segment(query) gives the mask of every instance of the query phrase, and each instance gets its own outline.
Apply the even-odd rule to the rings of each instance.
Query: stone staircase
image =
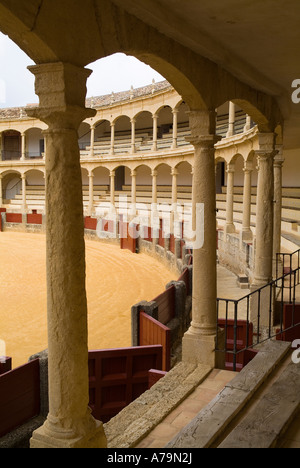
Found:
[[[300,437],[298,424],[300,413],[300,366],[292,362],[289,343],[270,341],[261,346],[260,351],[253,361],[224,388],[213,401],[206,406],[188,425],[167,444],[166,448],[273,448],[281,446],[300,446]]]

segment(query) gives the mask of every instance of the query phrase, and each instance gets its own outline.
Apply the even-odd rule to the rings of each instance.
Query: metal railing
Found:
[[[276,256],[276,278],[281,277],[288,273],[292,272],[293,270],[298,269],[298,273],[297,282],[299,284],[300,259],[300,249],[292,253],[278,253]],[[291,294],[292,289],[291,284],[287,285],[285,283],[284,288],[289,288],[290,294],[289,301],[291,302],[292,299]]]
[[[219,298],[217,300],[217,313],[218,323],[217,337],[219,334],[219,328],[223,328],[225,335],[225,345],[221,345],[219,337],[217,340],[216,351],[222,352],[226,353],[226,360],[234,371],[247,364],[243,361],[247,358],[244,354],[249,350],[253,350],[257,346],[272,338],[288,341],[294,328],[300,326],[300,308],[296,306],[297,296],[297,287],[300,283],[300,266],[297,266],[289,271],[285,271],[284,275],[261,287],[244,297],[238,300]]]

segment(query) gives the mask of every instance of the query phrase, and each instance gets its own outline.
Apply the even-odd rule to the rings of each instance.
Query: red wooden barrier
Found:
[[[136,225],[132,226],[132,227],[127,223],[120,222],[120,245],[121,249],[128,250],[133,253],[136,253],[137,247],[137,239],[131,237],[131,233],[132,234],[134,230],[138,229]]]
[[[151,369],[148,373],[148,380],[149,386],[148,388],[150,389],[160,380],[166,375],[167,375],[167,372],[161,371],[159,371],[155,369]]]
[[[160,225],[159,232],[158,245],[164,248],[165,246],[165,241],[163,227],[163,221],[164,220],[160,219]]]
[[[32,214],[27,214],[27,224],[33,224],[42,225],[42,215],[40,214],[34,213]]]
[[[22,223],[22,214],[16,213],[6,213],[6,222],[9,223]]]
[[[9,357],[4,357],[5,361],[3,362],[2,363],[0,359],[0,375],[4,375],[3,374],[8,372],[11,371],[12,367],[12,359]]]
[[[174,234],[170,234],[170,246],[169,248],[170,252],[173,252],[171,253],[175,254],[175,238]]]
[[[30,419],[38,415],[40,411],[40,381],[39,360],[37,359],[23,366],[13,370],[0,376],[0,437],[5,435],[26,422]]]
[[[172,320],[175,316],[175,288],[176,287],[172,286],[161,294],[156,298],[153,300],[157,303],[158,307],[158,321],[163,324],[165,325]]]
[[[162,370],[168,372],[171,367],[171,330],[158,321],[149,316],[145,312],[141,311],[140,313],[139,336],[139,345],[141,346],[162,345],[163,349],[163,363]],[[152,366],[153,369],[158,367]]]
[[[162,369],[162,346],[150,346],[146,347],[93,351],[89,351],[89,378],[90,406],[94,417],[104,422],[108,421],[148,389],[148,371],[153,368],[158,369]]]
[[[85,217],[85,229],[91,230],[95,230],[96,232],[97,226],[97,219],[89,217]]]
[[[295,340],[300,339],[300,304],[295,304],[295,309],[293,304],[285,304],[283,314],[283,331],[284,332],[280,333],[280,329],[277,329],[275,333],[280,334],[276,336],[277,341],[283,341],[292,342]],[[293,309],[294,311],[294,318],[293,315]]]
[[[237,336],[236,349],[237,352],[236,357],[236,370],[240,371],[254,358],[258,351],[246,348],[253,345],[253,324],[243,320],[239,320],[237,323],[237,328],[236,332]],[[234,351],[234,333],[235,320],[227,320],[227,332],[226,349],[229,351]],[[230,352],[226,354],[225,362],[226,360],[225,366],[227,370],[233,370],[234,354]],[[226,325],[226,319],[219,319],[218,321],[219,327],[225,329]],[[247,338],[247,333],[248,335],[248,341]]]

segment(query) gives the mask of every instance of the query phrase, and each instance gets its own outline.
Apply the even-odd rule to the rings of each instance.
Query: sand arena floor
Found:
[[[142,300],[152,300],[165,289],[165,285],[170,281],[176,279],[175,275],[157,261],[143,254],[135,255],[116,246],[93,241],[86,241],[88,314],[89,336],[89,349],[102,349],[120,347],[127,347],[131,345],[131,306]],[[0,313],[0,339],[6,342],[6,354],[12,357],[14,368],[27,362],[31,355],[47,348],[46,280],[45,236],[40,234],[29,234],[6,232],[0,234],[0,262],[1,266],[0,277],[1,290]]]

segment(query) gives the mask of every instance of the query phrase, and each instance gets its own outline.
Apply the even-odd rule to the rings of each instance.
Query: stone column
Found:
[[[228,131],[226,136],[227,138],[233,136],[234,134],[235,116],[235,104],[231,102],[229,102],[229,124]]]
[[[233,221],[234,205],[234,181],[235,165],[232,163],[227,165],[227,185],[226,208],[226,221],[225,232],[226,234],[235,233],[235,226]]]
[[[216,111],[205,111],[190,111],[190,122],[191,134],[190,143],[194,145],[195,150],[194,161],[193,190],[193,224],[195,229],[199,216],[196,209],[202,207],[204,211],[204,224],[199,226],[197,230],[204,230],[204,242],[203,246],[195,244],[193,254],[193,298],[192,321],[191,325],[183,340],[183,361],[201,363],[214,367],[218,365],[216,352],[217,322],[216,300],[217,296],[217,268],[216,245],[216,202],[215,179],[215,143],[220,140],[216,135]]]
[[[27,134],[23,133],[21,135],[21,159],[23,162],[26,158],[26,135]]]
[[[177,147],[178,129],[178,114],[179,110],[177,109],[175,109],[172,111],[173,115],[173,138],[172,149],[176,149]]]
[[[257,199],[256,228],[256,244],[255,265],[254,288],[266,284],[272,280],[273,240],[274,204],[274,176],[273,163],[276,152],[274,146],[275,134],[272,133],[258,134],[259,142],[259,149],[256,153],[258,160],[258,176]]]
[[[36,93],[40,99],[40,106],[27,112],[29,116],[40,119],[48,125],[48,129],[45,133],[47,143],[46,166],[47,270],[48,346],[49,354],[49,415],[44,425],[32,434],[31,448],[98,448],[107,446],[102,424],[93,418],[89,406],[87,319],[87,302],[85,284],[85,252],[81,171],[78,141],[78,128],[83,120],[96,115],[94,110],[85,108],[86,81],[91,71],[67,63],[51,63],[29,67],[36,79]]]
[[[114,211],[115,209],[115,171],[111,171],[110,174],[110,202],[111,208],[110,206],[110,211]]]
[[[22,212],[24,215],[27,211],[26,188],[26,175],[24,174],[21,175],[22,185]]]
[[[157,151],[157,147],[158,131],[158,126],[157,128],[158,120],[158,116],[159,115],[155,114],[153,116],[153,140],[152,151]]]
[[[3,144],[3,140],[4,140],[3,136],[3,132],[0,132],[0,161],[4,160],[3,159],[3,149],[4,151]]]
[[[172,177],[172,202],[171,221],[171,233],[175,234],[174,233],[174,227],[175,229],[174,223],[176,219],[177,211],[178,191],[178,183],[177,185],[178,179],[178,170],[175,168],[173,168],[171,173]]]
[[[131,191],[131,207],[130,212],[134,217],[136,214],[136,178],[137,174],[136,170],[132,170],[131,173],[132,182]]]
[[[114,155],[115,138],[115,122],[112,122],[111,125],[111,140],[110,155]]]
[[[274,271],[275,276],[276,274],[276,254],[281,252],[281,234],[282,212],[282,168],[284,163],[283,150],[282,144],[281,146],[276,146],[276,150],[278,150],[278,155],[275,156],[274,163],[274,224],[273,243]]]
[[[152,211],[157,211],[157,177],[158,173],[157,170],[152,170]]]
[[[251,191],[252,183],[251,185],[252,177],[253,166],[252,162],[246,161],[244,165],[244,180],[243,203],[243,222],[241,236],[241,241],[251,241],[253,238],[253,234],[251,228]]]
[[[0,207],[2,207],[3,203],[3,185],[2,183],[3,177],[4,176],[0,175]]]
[[[95,125],[91,125],[91,133],[90,150],[90,156],[91,158],[94,157],[94,148],[95,132]]]
[[[252,121],[251,116],[247,115],[246,116],[246,123],[244,127],[244,132],[246,132],[250,130],[251,128],[251,123]]]
[[[88,212],[89,216],[92,216],[94,211],[94,175],[92,170],[90,173],[89,171],[89,205]]]
[[[136,151],[135,144],[135,127],[136,121],[135,119],[131,119],[131,152],[133,155]]]

